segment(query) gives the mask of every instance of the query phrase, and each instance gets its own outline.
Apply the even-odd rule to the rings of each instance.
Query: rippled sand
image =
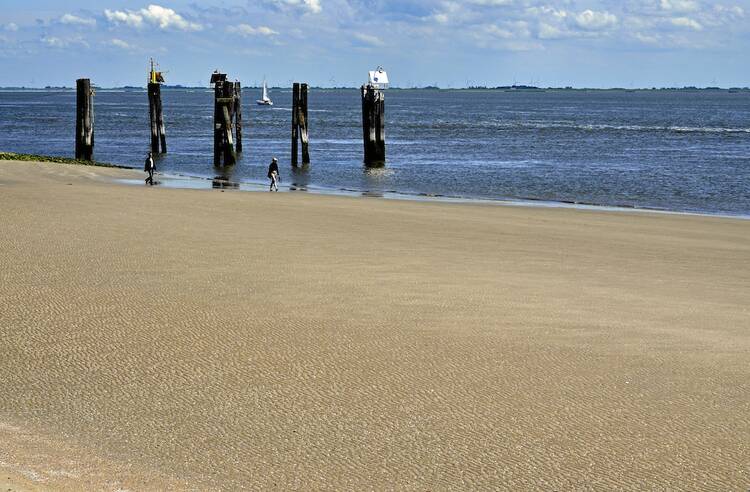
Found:
[[[359,489],[634,489],[747,490],[750,477],[750,221],[687,216],[392,201],[378,199],[148,188],[112,184],[111,177],[141,176],[127,171],[72,166],[0,162],[0,485],[14,490],[77,489]]]

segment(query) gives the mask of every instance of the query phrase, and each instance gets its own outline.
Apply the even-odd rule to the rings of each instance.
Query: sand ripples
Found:
[[[138,488],[422,489],[731,489],[748,485],[750,421],[746,334],[740,329],[748,281],[745,222],[665,217],[625,217],[550,210],[522,210],[327,198],[142,189],[99,184],[73,170],[60,177],[53,171],[32,189],[9,186],[0,197],[3,234],[0,238],[0,322],[3,345],[0,416],[0,468],[36,470],[42,483],[73,487],[81,483]],[[44,467],[74,475],[44,474]],[[643,274],[662,281],[643,283]],[[695,261],[713,257],[709,266]]]

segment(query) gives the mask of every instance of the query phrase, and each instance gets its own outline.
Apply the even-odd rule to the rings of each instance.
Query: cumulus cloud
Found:
[[[242,36],[248,37],[260,35],[263,36],[272,36],[280,34],[271,28],[266,26],[262,26],[254,27],[248,24],[240,24],[236,26],[231,26],[227,28],[227,32],[238,34]]]
[[[574,24],[581,29],[597,31],[612,27],[617,24],[618,20],[616,16],[608,12],[599,12],[590,10],[586,10],[578,14],[577,14],[572,17]]]
[[[698,31],[703,30],[703,26],[695,20],[687,17],[677,17],[670,19],[670,23],[676,27],[692,29]]]
[[[15,32],[19,30],[19,29],[18,25],[12,22],[8,24],[7,24],[2,28],[5,30],[11,32]]]
[[[280,7],[286,7],[299,8],[310,13],[317,14],[322,11],[322,6],[320,0],[271,0],[271,4],[272,3]]]
[[[96,20],[92,18],[88,18],[77,16],[69,13],[65,13],[59,20],[62,24],[73,25],[87,26],[92,27],[96,25]]]
[[[114,10],[106,9],[104,13],[107,20],[115,24],[121,24],[136,28],[140,28],[146,25],[157,27],[162,30],[167,30],[171,29],[185,31],[199,31],[203,29],[203,26],[197,23],[189,21],[172,9],[153,4],[136,11],[124,10]]]

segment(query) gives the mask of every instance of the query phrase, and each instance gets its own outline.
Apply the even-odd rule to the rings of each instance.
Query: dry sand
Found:
[[[138,172],[53,164],[0,162],[0,467],[3,489],[225,489],[249,488],[362,490],[529,489],[555,490],[624,489],[746,490],[750,485],[750,221],[694,216],[414,202],[328,196],[165,189],[114,184],[111,177],[143,177]]]

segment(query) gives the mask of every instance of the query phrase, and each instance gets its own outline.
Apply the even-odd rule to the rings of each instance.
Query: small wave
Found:
[[[481,127],[497,129],[569,130],[586,131],[655,132],[707,134],[741,134],[750,133],[750,128],[726,127],[709,127],[640,125],[592,124],[586,124],[560,121],[556,122],[538,121],[530,121],[482,122],[477,125],[459,122],[438,121],[429,126],[436,128],[472,128]],[[417,127],[421,125],[413,125]]]

